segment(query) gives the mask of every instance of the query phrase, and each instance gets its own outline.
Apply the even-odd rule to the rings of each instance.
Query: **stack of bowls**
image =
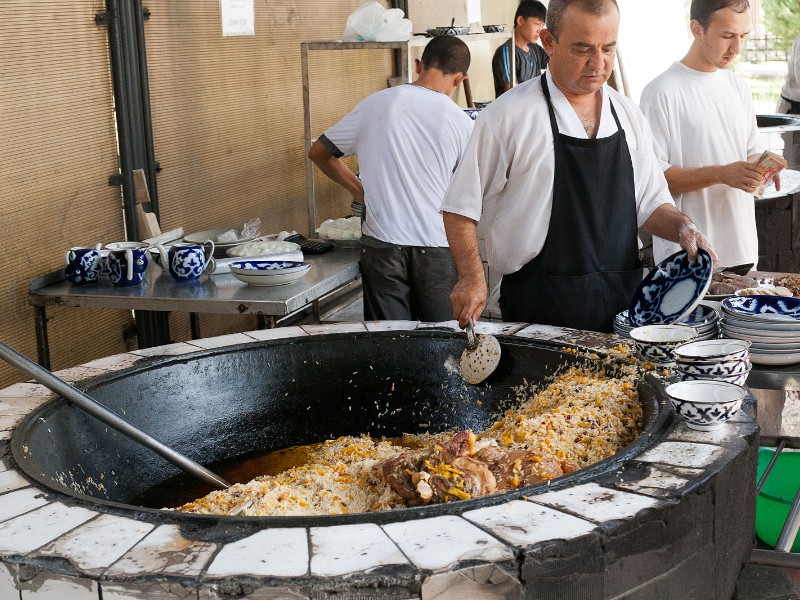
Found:
[[[752,363],[770,365],[782,365],[800,362],[800,298],[758,295],[751,296],[730,297],[723,300],[721,306],[723,316],[721,326],[722,337],[750,341],[750,355]]]
[[[691,327],[697,331],[697,340],[713,339],[718,337],[719,316],[716,310],[709,306],[700,303],[687,317],[677,323],[678,324]],[[631,330],[636,326],[630,322],[627,309],[616,315],[613,320],[613,326],[614,332],[623,337],[629,338]]]
[[[659,367],[670,367],[676,362],[673,352],[675,348],[696,339],[697,333],[695,329],[682,325],[649,325],[632,329],[629,336],[634,342],[638,351],[644,359]]]
[[[675,363],[676,370],[684,381],[697,380],[710,380],[721,381],[737,385],[744,385],[752,367],[749,357],[750,342],[743,340],[716,339],[696,341],[679,346],[674,349]]]

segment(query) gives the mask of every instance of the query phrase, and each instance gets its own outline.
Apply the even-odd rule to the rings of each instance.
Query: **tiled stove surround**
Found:
[[[757,430],[751,404],[723,429],[698,433],[675,421],[663,439],[625,464],[579,485],[479,509],[462,508],[449,515],[380,524],[363,523],[322,527],[267,527],[222,544],[199,540],[173,523],[156,523],[79,506],[29,481],[14,468],[8,443],[17,422],[54,396],[49,390],[35,383],[19,383],[0,391],[0,600],[218,600],[222,599],[295,600],[384,598],[389,600],[628,599],[679,599],[694,598],[727,600],[732,597],[736,578],[752,547]],[[147,357],[186,354],[198,350],[286,337],[348,332],[420,329],[433,326],[409,321],[278,328],[187,342],[108,357],[57,374],[78,386],[83,378],[126,368]],[[479,323],[477,331],[607,348],[620,342],[616,337],[551,327],[501,323]]]

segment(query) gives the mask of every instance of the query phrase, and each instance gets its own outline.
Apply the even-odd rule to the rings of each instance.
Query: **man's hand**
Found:
[[[759,185],[764,182],[764,170],[756,164],[746,161],[739,161],[720,167],[720,178],[722,183],[728,186],[753,194]]]
[[[470,319],[477,321],[486,307],[488,294],[488,288],[484,277],[472,279],[459,279],[453,289],[450,295],[451,302],[453,306],[453,317],[458,321],[461,328],[465,328]]]
[[[717,268],[718,258],[715,252],[706,238],[697,228],[693,223],[689,222],[680,225],[678,232],[678,242],[683,249],[687,252],[690,263],[693,264],[697,261],[698,248],[702,248],[708,252],[712,259],[713,268]]]

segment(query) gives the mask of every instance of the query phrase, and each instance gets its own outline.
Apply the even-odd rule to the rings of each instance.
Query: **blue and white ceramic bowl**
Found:
[[[706,377],[728,377],[748,372],[751,368],[751,364],[749,358],[742,358],[736,360],[713,362],[682,362],[680,359],[676,360],[676,368],[678,372]]]
[[[687,373],[679,370],[679,373],[683,381],[717,381],[726,382],[744,387],[752,367],[750,367],[744,372],[732,375],[722,376],[724,375],[714,376],[700,375]]]
[[[719,428],[738,412],[744,399],[747,395],[747,391],[741,386],[729,382],[712,380],[693,380],[678,382],[667,387],[666,391],[677,414],[687,421],[687,426],[693,429],[704,431],[711,431]]]
[[[724,299],[721,304],[723,313],[732,316],[735,320],[744,321],[777,323],[800,324],[800,298],[776,296],[735,296]]]
[[[640,326],[651,324],[670,324],[680,321],[690,314],[701,301],[710,284],[713,271],[712,259],[708,252],[700,248],[696,263],[692,266],[685,251],[677,252],[660,263],[646,275],[633,297],[628,311],[630,320],[633,325]]]
[[[718,339],[711,340],[695,341],[679,346],[674,349],[674,353],[677,359],[684,363],[693,362],[719,362],[733,360],[748,356],[751,342],[746,340]]]
[[[682,325],[649,325],[651,326],[638,327],[631,330],[630,335],[642,357],[658,366],[664,366],[673,364],[675,360],[673,350],[678,346],[694,340],[698,335],[695,329]]]

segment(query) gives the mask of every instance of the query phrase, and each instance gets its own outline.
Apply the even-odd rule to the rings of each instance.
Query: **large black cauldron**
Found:
[[[367,434],[388,437],[453,428],[484,429],[516,401],[512,388],[526,381],[541,382],[563,365],[582,361],[554,344],[501,336],[502,358],[496,373],[480,386],[467,386],[453,368],[465,344],[465,336],[449,332],[419,330],[406,332],[358,333],[300,337],[203,351],[188,356],[148,359],[123,372],[94,380],[84,391],[159,440],[207,467],[235,457],[246,457],[294,445],[318,442],[344,435]],[[109,510],[144,510],[134,502],[150,489],[180,474],[175,466],[111,429],[59,398],[29,416],[12,438],[13,457],[27,474],[44,485],[79,499],[106,504]],[[326,522],[367,520],[394,521],[415,516],[457,512],[537,492],[535,487],[511,493],[445,505],[361,515],[318,517]],[[648,433],[659,431],[667,418],[662,391],[642,383],[640,393]],[[579,481],[641,451],[654,436],[647,435],[608,461],[552,482],[550,490]],[[206,517],[161,512],[159,518],[201,519]],[[303,518],[306,526],[314,519]]]

